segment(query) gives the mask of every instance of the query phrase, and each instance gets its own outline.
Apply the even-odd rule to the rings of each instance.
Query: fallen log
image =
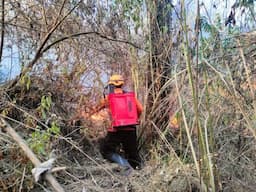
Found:
[[[1,125],[0,125],[17,143],[34,165],[36,167],[40,165],[41,163],[40,161],[32,151],[27,145],[26,143],[19,135],[9,124],[10,123],[6,122],[1,116]],[[62,187],[55,178],[50,172],[46,172],[45,177],[45,178],[56,192],[64,192],[64,190]]]

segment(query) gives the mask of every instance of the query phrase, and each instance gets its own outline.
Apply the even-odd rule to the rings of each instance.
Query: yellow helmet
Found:
[[[111,84],[115,86],[122,86],[124,83],[124,79],[121,75],[115,74],[116,75],[112,75],[109,80],[108,82],[109,86]]]

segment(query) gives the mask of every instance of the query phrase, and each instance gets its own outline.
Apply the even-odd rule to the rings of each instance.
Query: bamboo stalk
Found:
[[[0,126],[4,128],[4,129],[17,143],[31,161],[35,166],[39,166],[41,163],[40,161],[32,151],[27,145],[26,143],[14,129],[2,118],[1,119],[1,124]],[[48,172],[45,174],[45,178],[56,192],[64,192],[64,190],[62,187],[51,173]]]
[[[196,155],[195,148],[194,148],[192,140],[191,135],[189,132],[189,128],[187,122],[187,121],[183,107],[181,107],[182,118],[183,118],[185,128],[187,135],[187,136],[191,150],[193,159],[195,164],[196,170],[199,177],[200,177],[200,169],[198,161]],[[176,74],[175,72],[175,76],[176,82],[175,80],[176,89],[177,93],[180,106],[182,106],[182,102],[183,104],[181,97],[178,87],[177,76],[176,78]]]

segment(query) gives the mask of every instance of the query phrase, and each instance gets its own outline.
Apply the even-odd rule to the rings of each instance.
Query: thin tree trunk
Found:
[[[1,21],[1,36],[0,51],[0,64],[2,60],[3,49],[4,43],[5,24],[5,18],[4,13],[5,15],[4,7],[5,9],[4,3],[5,5],[5,0],[2,0],[1,3],[2,8],[1,13],[2,14]]]
[[[170,79],[171,71],[171,49],[172,45],[170,41],[171,35],[172,16],[172,12],[171,7],[173,7],[172,0],[165,0],[161,1],[157,1],[153,2],[152,6],[154,11],[150,13],[151,42],[151,53],[150,57],[151,61],[149,67],[148,85],[148,89],[150,89],[150,93],[148,101],[148,111],[156,110],[151,106],[159,106],[163,100],[169,96],[170,90],[170,86],[166,86],[167,81]],[[162,114],[155,118],[154,122],[159,128],[165,124],[167,124],[169,119],[168,112],[169,105],[164,105],[164,107],[161,111]]]

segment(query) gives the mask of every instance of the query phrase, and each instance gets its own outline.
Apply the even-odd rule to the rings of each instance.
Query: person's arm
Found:
[[[99,104],[93,108],[93,109],[91,113],[92,116],[93,114],[98,112],[107,107],[108,102],[108,98],[106,97],[107,98],[102,98]]]
[[[76,113],[69,121],[70,124],[76,124],[74,123],[80,119],[84,118],[85,119],[93,115],[103,109],[107,107],[108,103],[108,98],[106,97],[107,98],[102,98],[99,104],[91,108],[92,109],[88,112],[84,112],[86,111],[82,108],[79,108],[79,109]]]

